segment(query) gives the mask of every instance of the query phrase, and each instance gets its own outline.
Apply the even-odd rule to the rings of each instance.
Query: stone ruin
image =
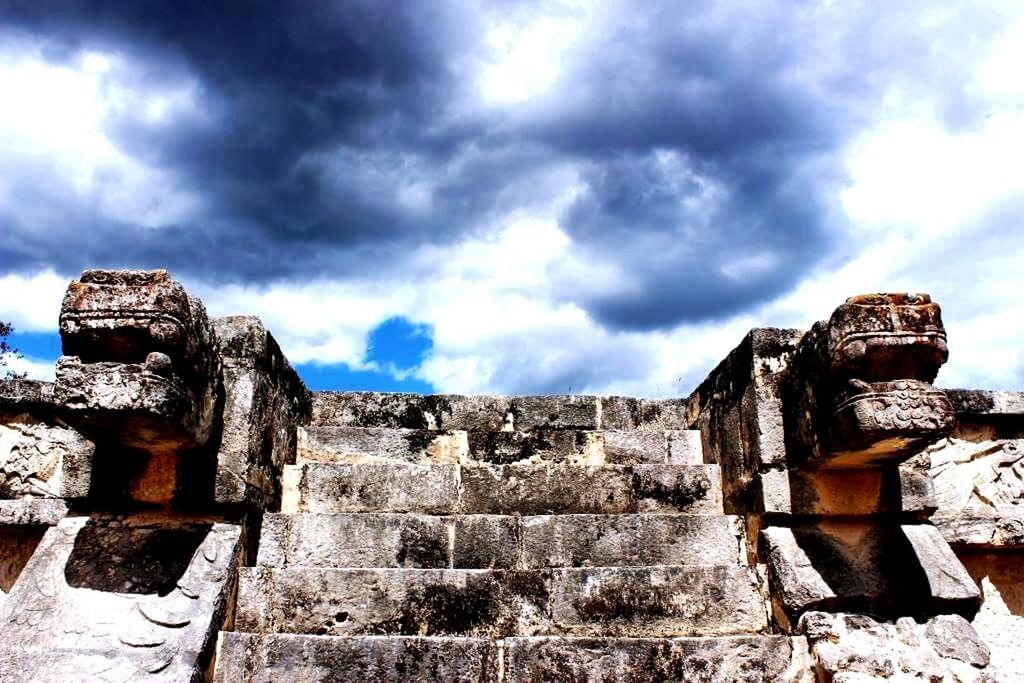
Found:
[[[948,354],[939,308],[927,295],[875,294],[850,298],[810,330],[753,329],[688,398],[662,400],[585,396],[469,396],[308,392],[269,332],[253,317],[208,318],[204,306],[165,272],[92,271],[70,285],[59,316],[63,351],[54,382],[0,381],[0,680],[697,681],[1024,680],[1024,393],[937,389],[932,383]]]

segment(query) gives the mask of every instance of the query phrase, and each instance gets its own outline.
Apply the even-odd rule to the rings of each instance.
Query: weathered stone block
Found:
[[[520,397],[439,395],[423,396],[412,394],[365,392],[315,392],[313,398],[313,416],[311,424],[316,426],[375,427],[480,431],[529,431],[536,428],[569,429],[639,430],[646,431],[685,430],[690,426],[686,418],[686,401],[682,399],[642,399],[623,397],[570,396],[524,396]]]
[[[1007,514],[947,513],[939,512],[930,519],[942,535],[946,542],[958,548],[970,547],[987,548],[1019,547],[1024,546],[1024,511]]]
[[[688,429],[684,430],[670,430],[666,431],[668,452],[667,463],[672,464],[700,464],[704,463],[701,431],[698,429]]]
[[[742,526],[736,517],[668,514],[636,514],[632,515],[553,515],[522,518],[523,568],[557,567],[702,564],[737,564],[745,562],[745,552],[741,556]]]
[[[460,515],[454,519],[454,527],[452,531],[452,566],[456,568],[492,568],[511,569],[520,566],[521,520],[530,519],[511,516],[489,515]]]
[[[798,681],[810,683],[814,679],[805,641],[801,638],[762,635],[691,638],[600,638],[548,637],[510,638],[505,640],[505,680],[514,683],[554,680],[575,681],[619,681],[625,683],[653,681],[688,681],[710,683],[721,681]]]
[[[445,514],[454,512],[459,501],[458,466],[447,464],[430,465],[402,463],[376,464],[363,463],[345,464],[321,463],[308,463],[302,465],[286,466],[284,474],[282,512],[415,512],[431,514]]]
[[[703,464],[700,430],[671,430],[629,429],[627,430],[607,430],[603,432],[604,460],[609,463],[628,464]]]
[[[498,637],[512,635],[554,634],[667,636],[672,635],[712,635],[761,632],[767,628],[767,612],[756,570],[750,567],[685,566],[681,567],[520,570],[406,569],[242,568],[236,616],[237,630],[258,633],[286,632],[331,635],[457,635]]]
[[[899,465],[901,507],[902,511],[916,513],[922,520],[930,516],[936,511],[938,504],[935,487],[930,471],[930,461],[926,452],[922,452],[908,459]]]
[[[479,431],[508,431],[512,429],[511,398],[504,396],[490,396],[486,395],[472,396],[450,395],[425,396],[425,401],[439,428],[454,430]]]
[[[499,680],[499,643],[483,638],[468,638],[383,636],[342,637],[277,634],[265,635],[225,632],[220,635],[214,680],[226,683],[242,681],[297,680],[323,681],[343,679],[355,683],[398,683],[406,681],[433,681],[474,682]]]
[[[924,630],[924,637],[941,657],[960,660],[979,668],[987,666],[990,660],[989,650],[968,621],[959,615],[938,615],[927,621]]]
[[[18,499],[16,500],[0,500],[0,526],[51,526],[57,524],[66,514],[69,508],[68,503],[60,499]]]
[[[222,624],[240,556],[240,527],[227,524],[158,523],[131,517],[68,517],[47,532],[11,590],[0,612],[0,679],[67,680],[149,677],[151,673],[164,680],[200,680],[211,657],[216,634]]]
[[[603,440],[604,458],[606,462],[620,464],[653,463],[663,463],[667,462],[668,442],[668,436],[664,430],[605,430],[603,434]]]
[[[866,610],[878,614],[895,616],[946,613],[974,614],[980,602],[978,590],[966,571],[935,529],[928,525],[882,525],[869,520],[828,520],[815,525],[789,528],[771,527],[761,531],[761,555],[767,562],[775,617],[784,628],[791,628],[802,613],[815,610],[844,611]]]
[[[616,396],[600,397],[601,411],[600,428],[606,430],[636,430],[647,431],[682,430],[690,427],[685,417],[686,403],[685,399],[646,399]]]
[[[408,393],[351,392],[334,392],[321,391],[312,393],[312,415],[310,425],[318,426],[430,429],[437,428],[436,419],[430,411],[424,396]]]
[[[786,442],[784,426],[781,382],[797,344],[803,335],[803,331],[768,328],[754,328],[742,340],[687,399],[684,426],[701,430],[703,461],[721,465],[726,511],[732,513],[750,513],[750,505],[757,495],[756,487],[759,472],[766,469],[783,467],[786,462]]]
[[[536,429],[532,431],[495,431],[485,432],[473,431],[468,433],[469,457],[464,462],[471,463],[507,464],[519,462],[547,461],[583,464],[593,461],[595,465],[603,462],[600,432],[570,429]]]
[[[51,417],[57,404],[53,395],[53,383],[26,379],[1,379],[0,384],[0,409],[6,414],[19,414],[27,412],[32,413],[42,412],[43,416]]]
[[[733,565],[711,566],[695,566],[561,569],[551,570],[552,622],[558,633],[580,635],[653,636],[696,635],[719,635],[767,631],[767,608],[760,581],[754,568]]]
[[[717,465],[671,465],[639,464],[632,467],[634,496],[637,502],[636,510],[642,512],[686,512],[694,514],[722,514],[723,508],[720,471]]]
[[[761,498],[758,507],[768,514],[807,515],[867,515],[904,513],[920,517],[930,514],[935,507],[930,478],[926,475],[889,468],[875,468],[855,470],[770,470],[762,472],[759,476]]]
[[[466,433],[461,431],[392,428],[372,428],[324,426],[312,426],[301,430],[299,441],[299,462],[324,462],[347,463],[387,461],[418,463],[458,463],[467,459],[469,450]]]
[[[617,466],[584,467],[549,463],[531,464],[467,467],[461,468],[462,497],[461,510],[468,513],[521,514],[546,514],[555,512],[604,513],[632,512],[635,508],[631,468]]]
[[[450,569],[328,569],[301,567],[282,569],[258,567],[241,569],[235,628],[241,631],[261,633],[284,632],[330,635],[458,635],[494,637],[516,633],[532,633],[546,622],[550,580],[545,572]]]
[[[349,514],[307,514],[268,514],[264,516],[258,559],[258,565],[277,567],[294,566],[341,567],[402,567],[441,568],[448,567],[450,562],[449,533],[451,522],[448,518],[411,514],[377,513]]]
[[[231,316],[213,319],[212,323],[223,368],[224,403],[221,436],[217,457],[215,499],[217,503],[244,504],[274,508],[279,504],[280,495],[279,484],[282,468],[296,461],[296,426],[308,421],[311,409],[309,392],[284,356],[276,341],[257,318],[250,316]]]
[[[900,530],[911,546],[915,558],[925,578],[928,591],[927,606],[933,608],[925,613],[947,612],[960,614],[972,618],[980,605],[980,592],[968,573],[952,550],[942,537],[938,529],[928,524],[906,524],[900,526]]]
[[[521,431],[528,431],[539,428],[560,429],[598,429],[598,412],[599,398],[592,396],[556,395],[549,396],[520,396],[511,399],[511,409],[514,429]]]
[[[962,417],[967,416],[976,418],[981,416],[1008,417],[1024,416],[1024,392],[954,389],[945,391],[957,415]]]
[[[257,564],[274,567],[299,566],[368,568],[520,568],[531,569],[578,566],[628,566],[642,564],[725,564],[746,562],[741,550],[742,526],[735,517],[662,514],[586,515],[568,514],[535,516],[484,515],[430,516],[407,513],[385,513],[283,514],[265,515]]]
[[[461,468],[462,495],[461,510],[466,513],[525,514],[578,513],[611,514],[631,512],[686,512],[698,514],[716,514],[722,511],[717,469],[713,466],[656,465],[640,464],[631,466],[607,465],[592,467],[546,463],[532,464]]]

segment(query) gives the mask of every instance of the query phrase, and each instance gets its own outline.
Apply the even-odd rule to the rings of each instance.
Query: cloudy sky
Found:
[[[403,2],[138,2],[1,0],[0,10],[0,318],[13,321],[25,357],[17,367],[45,377],[59,351],[55,322],[66,283],[85,267],[164,267],[201,297],[213,314],[260,314],[312,388],[363,388],[450,392],[685,394],[754,326],[806,327],[852,294],[870,291],[929,291],[942,304],[952,352],[939,384],[1024,390],[1024,5],[1008,2],[665,2],[408,0]]]

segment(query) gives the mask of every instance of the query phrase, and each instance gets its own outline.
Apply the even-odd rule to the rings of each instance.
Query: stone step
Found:
[[[805,638],[774,635],[660,638],[605,638],[531,637],[499,639],[403,636],[359,636],[355,637],[225,632],[220,635],[214,680],[221,682],[260,680],[345,680],[350,683],[422,680],[524,683],[532,681],[655,681],[678,680],[703,682],[732,681],[813,680]]]
[[[592,566],[622,566],[745,563],[746,553],[742,551],[743,530],[741,520],[736,516],[660,514],[504,516],[498,515],[434,516],[406,513],[285,514],[279,513],[264,516],[257,564],[274,567],[299,566],[365,568],[533,568]]]
[[[814,680],[806,639],[775,635],[746,635],[740,636],[656,638],[599,638],[543,637],[510,638],[503,641],[504,681],[516,683],[543,680],[576,681],[678,681],[714,683],[722,681],[784,681],[810,683]]]
[[[281,634],[264,635],[222,631],[218,642],[214,678],[219,683],[237,683],[243,681],[344,681],[351,683],[426,681],[476,682],[501,680],[498,645],[495,641],[482,638],[366,636],[356,637],[340,637]]]
[[[301,633],[327,635],[456,635],[487,637],[519,635],[662,636],[723,635],[764,632],[768,626],[766,601],[758,568],[733,565],[688,565],[684,566],[567,568],[535,570],[411,569],[351,569],[246,567],[240,570],[235,629],[254,633]]]
[[[549,461],[588,465],[654,463],[679,464],[699,464],[703,462],[699,430],[615,430],[539,429],[527,432],[517,431],[443,430],[330,426],[299,427],[298,446],[298,462],[325,462],[348,463],[381,461],[395,461],[419,463],[505,464],[527,461]]]
[[[367,392],[313,392],[312,426],[377,427],[495,431],[506,429],[529,431],[536,429],[681,430],[690,427],[686,414],[687,399],[652,399],[567,395],[523,396],[514,397],[500,396],[420,395],[414,394]]]
[[[416,512],[430,514],[474,513],[509,514],[591,513],[604,514],[643,512],[684,512],[694,514],[722,514],[720,473],[717,465],[683,465],[653,464],[582,466],[550,463],[531,463],[495,466],[465,466],[452,464],[371,463],[308,463],[284,468],[282,512]]]

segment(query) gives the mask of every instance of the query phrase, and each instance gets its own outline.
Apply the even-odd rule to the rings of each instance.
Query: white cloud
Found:
[[[18,374],[24,374],[27,379],[41,380],[53,382],[55,378],[55,365],[53,361],[24,357],[7,356],[3,359],[6,365],[5,372],[8,371]],[[0,379],[2,379],[2,374],[0,374]]]
[[[565,70],[569,54],[582,37],[592,16],[594,3],[587,0],[575,0],[551,4],[542,15],[534,14],[509,19],[506,12],[491,21],[484,31],[484,44],[488,53],[480,75],[480,85],[484,101],[493,104],[517,104],[547,93],[553,87]]]
[[[153,227],[176,223],[200,210],[202,202],[196,194],[183,187],[174,173],[124,153],[106,133],[115,117],[138,112],[145,123],[158,126],[196,113],[196,83],[188,78],[169,86],[143,88],[128,64],[112,53],[86,52],[75,64],[52,64],[40,57],[38,48],[13,41],[0,52],[0,89],[5,103],[0,109],[0,165],[6,168],[41,167],[103,217]],[[52,213],[55,207],[37,206],[30,212],[11,186],[16,174],[4,174],[0,176],[0,205],[9,206],[30,223],[41,226],[66,218]]]
[[[1021,64],[1024,64],[1024,18],[1008,23],[999,40],[992,41],[992,46],[986,60],[978,71],[978,76],[970,88],[971,92],[995,98],[1019,99],[1024,96],[1024,82],[1021,78],[1020,72]]]
[[[363,368],[367,334],[384,319],[410,311],[415,289],[410,284],[382,282],[344,282],[328,280],[318,280],[300,285],[274,284],[267,286],[214,286],[202,282],[185,281],[190,290],[201,297],[211,315],[256,314],[271,331],[293,363],[345,363],[355,368]]]
[[[1002,110],[988,116],[980,128],[958,133],[947,132],[937,121],[920,118],[888,122],[859,136],[848,153],[848,164],[853,183],[842,195],[843,207],[866,238],[875,238],[879,232],[908,231],[915,235],[933,237],[954,233],[980,212],[1001,198],[1024,190],[1024,175],[1019,172],[1019,159],[1024,157],[1024,111]]]
[[[72,277],[60,276],[50,269],[32,275],[12,274],[0,276],[0,290],[3,294],[3,302],[0,306],[0,320],[12,323],[17,332],[41,332],[56,331],[61,304],[66,288]]]

